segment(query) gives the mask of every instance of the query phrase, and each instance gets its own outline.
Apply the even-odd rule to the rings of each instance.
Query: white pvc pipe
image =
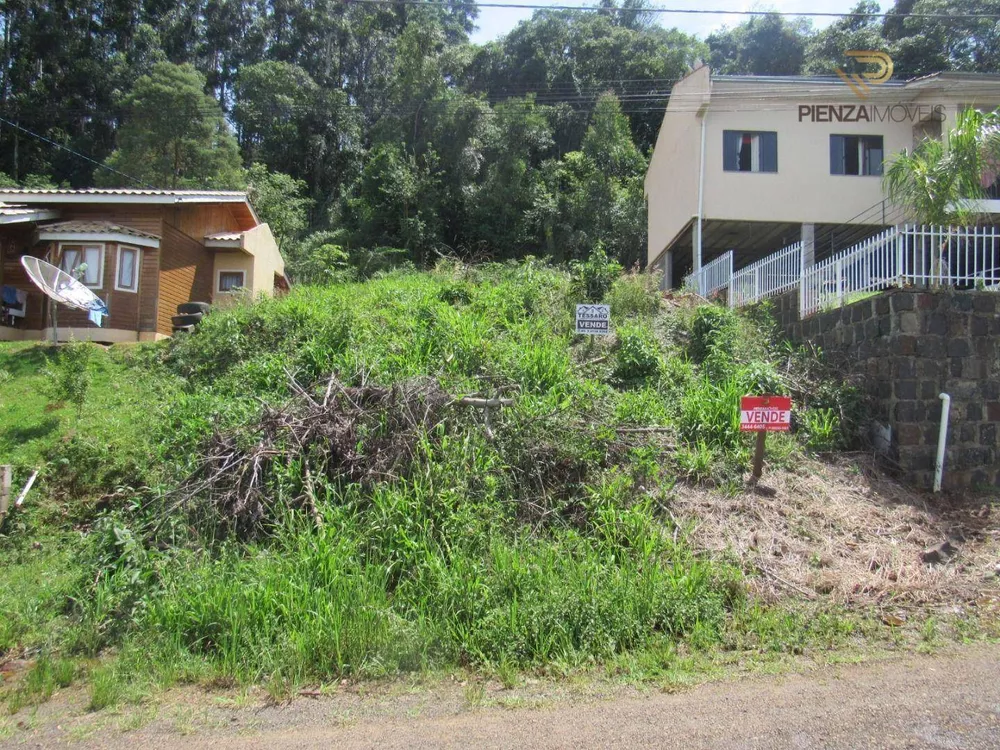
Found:
[[[698,201],[697,234],[695,246],[695,255],[693,263],[694,272],[698,272],[702,266],[703,201],[704,195],[704,180],[705,164],[706,142],[706,126],[707,112],[703,112],[701,118],[701,133],[700,156]]]
[[[950,404],[951,399],[949,394],[942,392],[939,396],[942,402],[935,470],[934,488],[934,492],[940,492],[941,490],[947,438]]]

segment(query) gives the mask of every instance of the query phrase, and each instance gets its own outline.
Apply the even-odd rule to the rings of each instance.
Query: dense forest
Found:
[[[915,15],[880,18],[878,2],[860,2],[850,15],[819,31],[802,19],[767,13],[724,28],[702,40],[662,25],[643,0],[604,0],[592,11],[539,11],[504,37],[484,45],[469,43],[479,13],[473,2],[409,3],[314,0],[9,0],[0,11],[3,33],[0,128],[0,168],[9,184],[246,188],[278,236],[296,280],[318,280],[331,273],[363,273],[403,259],[425,264],[441,254],[497,259],[534,253],[564,261],[583,257],[599,246],[626,266],[643,260],[646,227],[642,178],[672,83],[700,59],[721,73],[829,74],[847,49],[887,49],[903,78],[940,70],[999,71],[1000,22],[972,14],[1000,14],[1000,0],[896,0],[889,13]]]

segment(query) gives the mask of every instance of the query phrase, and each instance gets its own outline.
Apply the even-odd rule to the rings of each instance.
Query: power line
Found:
[[[638,8],[567,5],[544,5],[529,3],[479,2],[442,2],[438,0],[344,0],[345,4],[368,5],[407,5],[455,10],[464,7],[483,8],[603,12],[642,14],[721,15],[748,17],[765,16],[819,17],[873,19],[912,18],[946,20],[1000,20],[1000,13],[891,13],[824,12],[812,11],[799,12],[783,11],[671,8],[654,6]]]
[[[56,147],[108,171],[124,178],[147,189],[155,189],[153,186],[105,164],[55,141],[21,126],[0,116],[0,123],[3,123],[43,142]]]

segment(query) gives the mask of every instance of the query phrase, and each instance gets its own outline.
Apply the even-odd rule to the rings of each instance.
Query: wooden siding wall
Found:
[[[213,262],[210,252],[199,242],[168,223],[164,223],[161,244],[161,255],[159,285],[159,301],[157,317],[157,331],[169,335],[172,331],[171,319],[176,313],[177,305],[188,301],[211,301]]]
[[[148,311],[155,309],[155,289],[157,277],[158,250],[140,247],[141,259],[138,293],[114,290],[117,273],[118,243],[104,243],[104,265],[101,288],[91,290],[107,304],[110,315],[102,322],[102,328],[132,331],[145,331],[154,330],[152,326],[141,326],[140,318],[148,319],[152,325],[152,314]],[[88,328],[94,326],[88,319],[88,313],[60,306],[58,310],[57,324],[61,327],[73,327]],[[50,326],[48,306],[41,303],[39,317],[30,316],[25,322],[27,328],[42,328]],[[29,314],[32,308],[31,296],[43,296],[25,276],[24,282],[29,292]],[[31,254],[41,257],[48,251],[48,245],[39,245],[31,250]],[[153,299],[153,305],[148,304],[145,298]],[[141,314],[140,307],[145,308],[145,316]],[[19,258],[17,264],[20,269]]]
[[[165,220],[189,237],[202,243],[206,235],[227,231],[240,231],[240,226],[233,214],[230,206],[226,204],[189,204],[166,209]]]
[[[59,222],[81,220],[108,221],[160,236],[162,235],[162,229],[164,210],[164,206],[150,205],[126,204],[104,205],[97,204],[67,205],[52,206],[60,211]]]
[[[27,292],[27,306],[25,318],[18,321],[18,328],[37,330],[42,328],[46,298],[29,279],[20,262],[20,257],[31,249],[33,237],[34,228],[23,226],[4,227],[0,239],[0,255],[2,255],[2,274],[0,274],[0,283],[18,288]],[[43,255],[44,249],[32,254]]]

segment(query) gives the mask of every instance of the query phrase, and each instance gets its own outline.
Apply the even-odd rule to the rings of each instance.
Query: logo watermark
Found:
[[[944,105],[922,104],[887,104],[883,106],[866,104],[826,104],[822,105],[800,104],[798,108],[798,122],[808,121],[818,123],[847,122],[847,123],[870,122],[915,123],[931,121],[943,121],[947,118]]]
[[[862,103],[856,104],[799,104],[798,109],[798,122],[831,123],[837,122],[854,123],[864,122],[877,123],[911,123],[942,122],[947,118],[945,105],[935,104],[889,103],[881,105],[866,103],[872,92],[872,87],[889,81],[894,71],[892,59],[887,53],[870,50],[849,50],[845,54],[861,63],[876,65],[877,71],[851,75],[839,68],[834,69],[838,76],[847,84]]]
[[[834,69],[837,74],[854,92],[857,97],[863,100],[869,98],[871,91],[870,86],[884,83],[891,79],[894,68],[892,59],[887,53],[869,50],[849,50],[845,54],[863,64],[873,64],[879,67],[877,72],[865,72],[861,74],[849,74],[839,68]]]

